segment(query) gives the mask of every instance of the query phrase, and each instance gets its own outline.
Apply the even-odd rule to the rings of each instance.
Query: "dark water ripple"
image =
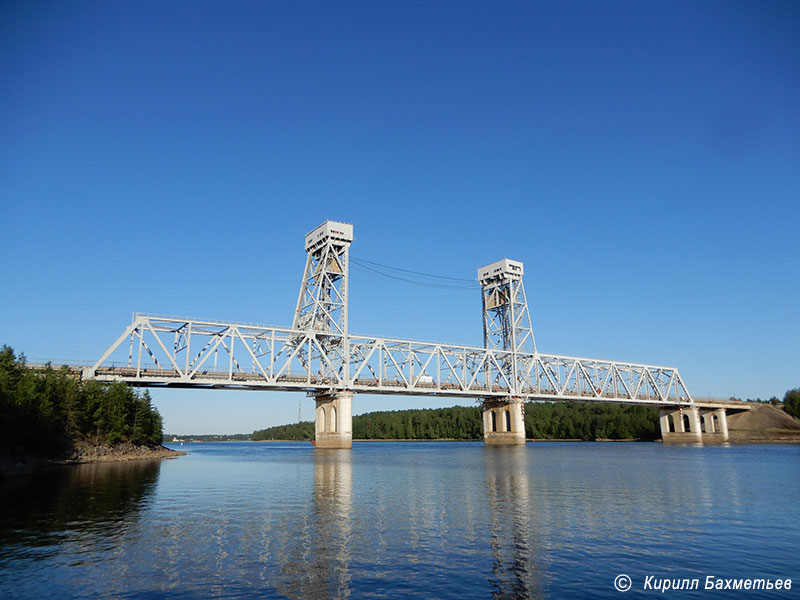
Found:
[[[654,444],[536,443],[523,448],[486,448],[476,443],[356,443],[352,451],[314,451],[309,444],[216,443],[188,445],[189,455],[176,460],[77,466],[54,470],[0,487],[0,598],[379,598],[619,598],[612,585],[617,573],[629,573],[640,596],[643,577],[791,577],[800,589],[798,542],[800,531],[800,448],[791,446],[671,447]],[[716,592],[715,598],[743,597]]]

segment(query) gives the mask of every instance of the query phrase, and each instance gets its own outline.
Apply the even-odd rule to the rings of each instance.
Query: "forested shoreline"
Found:
[[[17,356],[9,346],[3,346],[0,353],[0,456],[29,455],[52,458],[67,457],[80,446],[112,447],[129,446],[160,446],[162,439],[163,419],[151,402],[149,391],[139,392],[122,383],[82,382],[65,367],[34,370],[27,368],[24,355]]]
[[[657,407],[616,404],[599,404],[560,402],[527,402],[525,406],[525,422],[526,438],[548,440],[629,440],[654,441],[661,438]],[[433,440],[437,439],[478,440],[484,438],[480,406],[471,406],[456,406],[448,408],[373,412],[352,417],[353,439],[372,440]],[[254,441],[277,440],[313,440],[316,433],[313,420],[299,423],[277,426],[255,431],[251,434]],[[750,402],[777,406],[794,418],[800,418],[800,387],[787,391],[782,402],[775,397],[765,401],[758,399]]]
[[[575,439],[589,441],[601,439],[631,439],[649,441],[659,439],[658,409],[653,407],[609,404],[547,403],[530,403],[525,406],[526,437],[536,439]],[[455,406],[450,408],[373,412],[353,417],[353,439],[377,440],[404,439],[433,440],[437,439],[478,440],[484,438],[480,406]],[[302,422],[254,431],[252,437],[253,441],[276,440],[310,440],[314,438],[314,422]]]

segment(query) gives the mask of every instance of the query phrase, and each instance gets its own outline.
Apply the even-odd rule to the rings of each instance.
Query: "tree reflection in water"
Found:
[[[74,538],[89,534],[99,534],[109,540],[127,524],[138,519],[141,511],[152,494],[159,476],[161,461],[140,460],[125,462],[96,463],[59,467],[40,471],[29,477],[4,482],[0,489],[0,558],[25,556],[25,550],[59,545],[67,536]]]

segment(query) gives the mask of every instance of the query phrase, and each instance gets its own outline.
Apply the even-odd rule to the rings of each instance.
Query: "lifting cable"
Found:
[[[476,280],[443,276],[400,268],[350,256],[350,263],[358,270],[368,272],[396,280],[417,285],[440,288],[465,290],[474,291],[480,286]]]

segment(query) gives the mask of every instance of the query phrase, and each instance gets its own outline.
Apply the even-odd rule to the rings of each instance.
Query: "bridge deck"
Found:
[[[693,402],[677,368],[475,347],[366,336],[338,335],[323,331],[302,330],[238,323],[136,314],[133,321],[92,367],[83,368],[82,376],[88,379],[121,380],[137,386],[284,390],[317,393],[348,389],[360,393],[446,396],[468,398],[492,398],[515,397],[533,400],[559,400],[688,406]]]
[[[173,371],[164,369],[144,369],[137,375],[135,371],[127,368],[110,367],[97,369],[94,379],[109,381],[124,381],[133,386],[145,387],[198,388],[251,390],[298,391],[313,393],[337,389],[338,381],[320,377],[307,377],[301,374],[281,376],[272,381],[265,381],[262,375],[250,373],[202,372],[191,378],[181,377]],[[409,386],[401,379],[385,380],[379,383],[377,379],[355,379],[347,389],[360,393],[391,395],[437,396],[478,399],[494,396],[506,397],[509,393],[504,389],[492,389],[488,386],[476,385],[467,388],[451,383],[420,383]],[[611,393],[583,392],[576,394],[559,394],[554,391],[542,391],[537,393],[526,393],[519,396],[527,400],[567,400],[587,402],[591,401],[639,404],[665,404],[664,400],[656,395],[640,395],[634,398],[621,397]]]
[[[339,380],[320,377],[309,377],[303,373],[292,373],[267,382],[261,374],[253,373],[203,370],[189,379],[170,369],[137,369],[127,366],[99,367],[94,373],[94,378],[103,381],[123,381],[135,387],[150,387],[284,391],[315,393],[335,389]],[[437,396],[458,398],[481,399],[496,395],[507,396],[507,390],[493,390],[488,386],[474,385],[466,389],[454,383],[419,382],[415,385],[407,385],[403,379],[384,380],[380,382],[376,379],[363,378],[354,380],[349,390],[360,393],[394,395]],[[519,397],[529,401],[561,401],[619,403],[642,405],[681,406],[690,403],[667,401],[657,395],[640,395],[632,398],[619,396],[610,392],[584,391],[579,394],[559,393],[554,390],[544,390],[534,393],[526,393]],[[737,411],[752,410],[752,404],[734,400],[712,399],[698,399],[690,401],[697,408],[712,409],[723,408]],[[34,363],[26,365],[32,369],[61,368],[47,363]],[[65,365],[74,375],[80,375],[86,367],[77,365]]]

